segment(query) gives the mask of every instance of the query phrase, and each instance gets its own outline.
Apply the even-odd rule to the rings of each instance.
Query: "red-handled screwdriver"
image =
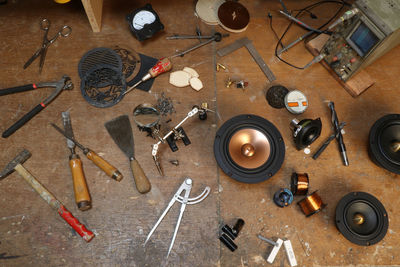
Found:
[[[140,84],[145,81],[150,80],[148,79],[154,78],[163,73],[167,72],[172,69],[172,64],[170,60],[167,58],[161,58],[148,72],[146,75],[142,77],[140,81],[139,81],[135,84],[127,89],[123,94],[125,95],[126,94],[135,88]]]

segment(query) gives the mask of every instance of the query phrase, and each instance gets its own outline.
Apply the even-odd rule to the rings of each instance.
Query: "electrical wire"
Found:
[[[340,1],[332,0],[327,0],[325,1],[321,1],[310,5],[305,7],[305,8],[300,9],[294,17],[297,18],[305,12],[309,12],[314,8],[323,4],[332,3],[342,4],[341,5],[340,7],[336,12],[329,20],[319,27],[316,29],[320,30],[330,23],[342,10],[345,6],[350,5],[344,1],[346,0],[338,0]],[[282,40],[291,27],[294,23],[292,20],[288,25],[280,38],[278,38],[278,41],[275,48],[275,55],[279,60],[288,65],[294,68],[299,69],[305,69],[305,67],[300,67],[296,66],[281,58],[277,52],[280,44],[283,48],[284,46]],[[273,15],[269,16],[270,20],[270,25],[271,29],[273,29],[272,22],[272,16]],[[278,36],[275,31],[274,29],[273,32],[275,32],[276,36]]]

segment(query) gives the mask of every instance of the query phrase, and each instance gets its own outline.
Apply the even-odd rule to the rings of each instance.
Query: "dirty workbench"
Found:
[[[271,247],[257,238],[257,233],[274,239],[278,237],[290,239],[300,266],[400,265],[400,221],[400,177],[372,164],[367,152],[368,132],[373,123],[384,114],[399,113],[400,47],[396,48],[367,68],[377,83],[357,98],[352,98],[319,63],[303,71],[294,69],[278,61],[273,54],[276,40],[269,26],[267,11],[272,12],[274,28],[280,35],[288,21],[279,15],[280,1],[241,1],[249,10],[252,19],[247,30],[172,61],[175,71],[187,66],[197,69],[204,86],[199,93],[190,88],[176,88],[168,83],[168,73],[157,77],[150,93],[136,90],[126,95],[122,101],[111,108],[99,109],[88,104],[81,95],[77,65],[84,53],[96,47],[128,46],[141,53],[157,58],[168,56],[193,44],[198,40],[169,41],[164,38],[174,33],[193,34],[197,24],[203,33],[226,32],[218,26],[208,26],[193,16],[195,1],[152,1],[153,7],[158,13],[166,29],[149,40],[141,43],[131,35],[125,16],[134,9],[143,5],[146,1],[105,1],[101,33],[92,32],[79,0],[61,6],[51,1],[26,1],[14,0],[0,6],[0,89],[29,83],[57,80],[64,74],[69,75],[76,86],[74,90],[64,92],[44,110],[9,138],[0,138],[0,165],[2,169],[23,147],[32,152],[32,157],[23,165],[63,202],[68,209],[97,236],[89,243],[85,242],[15,173],[2,180],[0,185],[0,266],[160,266],[164,261],[179,211],[175,205],[144,248],[143,243],[149,231],[185,177],[193,178],[192,196],[199,194],[205,186],[211,186],[211,193],[202,203],[187,206],[169,261],[169,266],[268,266],[266,259]],[[187,122],[185,129],[192,142],[190,146],[179,145],[179,150],[173,154],[166,146],[160,151],[165,177],[159,175],[150,156],[152,139],[133,126],[136,157],[152,183],[151,193],[140,195],[134,185],[128,161],[107,133],[103,123],[123,114],[128,114],[133,125],[132,109],[143,102],[155,104],[162,93],[172,99],[176,112],[162,120],[177,123],[196,104],[208,101],[210,109],[218,111],[219,117],[210,112],[206,121],[194,119]],[[234,116],[249,113],[261,116],[272,122],[282,134],[286,148],[285,160],[280,171],[269,180],[256,184],[243,184],[231,179],[218,168],[213,153],[213,144],[216,131],[225,121]],[[350,163],[349,167],[343,166],[336,144],[330,145],[317,161],[295,148],[288,124],[295,116],[282,109],[274,109],[267,104],[264,95],[270,84],[244,48],[219,59],[215,51],[241,37],[248,37],[277,77],[274,83],[302,91],[308,96],[310,108],[297,119],[321,117],[323,127],[321,137],[310,148],[313,153],[331,131],[330,116],[326,101],[334,100],[340,120],[347,123],[344,136]],[[358,246],[345,239],[336,229],[334,219],[336,203],[346,194],[355,191],[363,191],[373,194],[384,204],[389,216],[389,227],[386,237],[378,244],[368,247]],[[121,182],[112,181],[80,152],[94,207],[86,212],[79,211],[75,204],[65,139],[50,126],[51,121],[61,126],[61,112],[70,110],[75,135],[79,141],[101,154],[126,176]],[[307,219],[295,203],[283,210],[273,203],[272,194],[281,187],[288,187],[292,171],[309,173],[311,189],[318,191],[327,207],[321,212]],[[51,88],[0,97],[0,128],[2,132],[50,93]],[[21,67],[40,45],[42,36],[38,23],[44,16],[52,22],[51,34],[62,25],[72,26],[72,34],[66,38],[61,38],[49,48],[42,74],[38,75],[38,60],[25,70]],[[244,218],[245,225],[236,241],[238,249],[233,253],[218,241],[219,226],[225,223],[233,225],[237,218]],[[284,56],[298,65],[305,65],[312,57],[301,43]],[[243,78],[249,82],[247,89],[226,88],[224,84],[228,77]],[[331,16],[337,7],[334,3],[314,10],[321,21]],[[312,1],[284,1],[289,9],[298,9]],[[282,249],[275,262],[274,266],[289,266]],[[305,32],[294,26],[287,35],[290,40]],[[228,67],[216,73],[215,65],[218,61]],[[303,20],[313,25],[319,24],[306,15]],[[179,166],[171,165],[169,160],[179,160]]]

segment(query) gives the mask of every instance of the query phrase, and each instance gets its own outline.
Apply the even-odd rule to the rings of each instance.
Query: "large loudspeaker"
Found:
[[[238,181],[246,183],[257,183],[268,179],[274,175],[280,168],[284,160],[285,151],[285,147],[283,139],[277,128],[269,121],[259,116],[246,114],[234,117],[224,123],[216,133],[214,145],[214,154],[217,162],[221,169],[229,176]]]
[[[399,175],[400,173],[400,114],[389,114],[377,120],[371,128],[369,138],[369,153],[371,160],[379,166]]]
[[[336,225],[339,231],[350,241],[356,244],[366,246],[372,245],[382,240],[386,234],[388,227],[388,216],[384,207],[378,199],[368,193],[362,192],[352,192],[343,197],[339,202],[336,208]]]

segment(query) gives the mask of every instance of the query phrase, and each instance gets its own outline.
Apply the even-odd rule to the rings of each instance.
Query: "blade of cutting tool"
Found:
[[[121,149],[128,158],[130,160],[132,172],[135,182],[137,190],[141,193],[146,193],[150,191],[151,185],[143,170],[138,162],[135,158],[134,153],[134,141],[130,121],[128,115],[123,115],[105,123],[105,126],[110,135],[119,148]]]
[[[65,111],[67,112],[62,112],[62,118],[64,129],[66,134],[71,137],[74,138],[74,136],[71,123],[70,115],[69,111]],[[74,150],[75,146],[75,143],[69,139],[67,137],[67,146],[72,150]]]

